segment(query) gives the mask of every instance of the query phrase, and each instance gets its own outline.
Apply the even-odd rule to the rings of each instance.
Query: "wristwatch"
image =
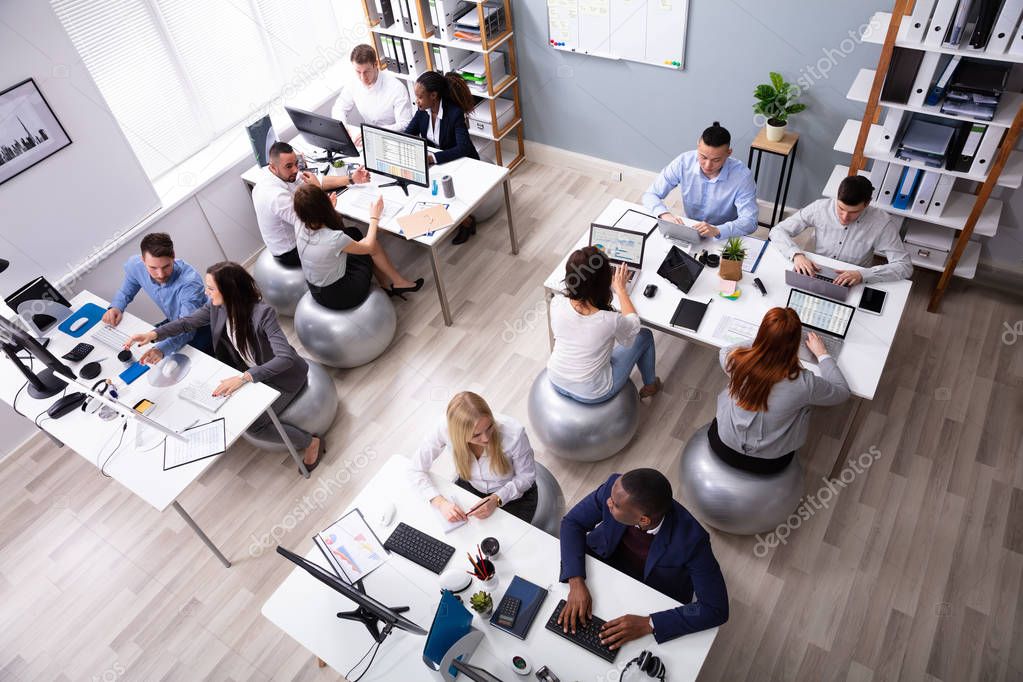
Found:
[[[352,184],[353,180],[353,170],[350,166],[347,170],[347,180],[349,185]]]

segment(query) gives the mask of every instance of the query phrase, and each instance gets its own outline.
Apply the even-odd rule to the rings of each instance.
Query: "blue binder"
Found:
[[[903,171],[899,183],[895,197],[892,203],[893,208],[901,210],[909,210],[912,204],[914,197],[924,173],[922,170],[906,167]]]
[[[549,592],[545,589],[515,575],[504,596],[513,596],[521,600],[521,605],[513,625],[509,629],[497,623],[498,614],[496,608],[490,620],[491,625],[520,639],[525,639],[540,607]]]

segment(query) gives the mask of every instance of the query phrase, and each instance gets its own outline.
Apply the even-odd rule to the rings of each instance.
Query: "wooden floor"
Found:
[[[298,477],[288,456],[265,455],[239,443],[181,497],[182,503],[235,563],[226,571],[173,512],[158,513],[78,457],[41,439],[0,463],[0,680],[337,680],[338,673],[316,667],[314,659],[259,614],[261,606],[290,569],[272,550],[275,539],[302,552],[309,548],[311,534],[336,518],[362,484],[389,457],[410,453],[458,389],[481,392],[495,408],[527,422],[526,395],[549,352],[541,282],[611,196],[638,199],[634,189],[527,162],[513,176],[515,211],[522,251],[511,257],[503,214],[487,223],[470,244],[443,252],[456,326],[444,328],[425,256],[395,240],[388,244],[409,276],[427,276],[427,290],[399,304],[399,335],[388,352],[369,367],[335,372],[343,412],[328,437],[329,457],[308,482]],[[1017,298],[956,283],[937,317],[924,311],[933,276],[920,271],[879,392],[851,443],[850,456],[879,451],[879,457],[767,556],[755,539],[710,533],[731,595],[731,613],[703,668],[700,680],[1021,680],[1023,672],[1023,339],[1010,346],[1003,327],[1023,319],[1023,303]],[[662,469],[677,487],[677,455],[690,434],[713,417],[715,395],[725,384],[713,351],[657,335],[658,368],[666,391],[643,409],[640,434],[626,451],[607,461],[584,466],[555,460],[536,443],[538,457],[555,473],[571,504],[613,472],[647,465]],[[818,411],[804,456],[807,494],[818,493],[836,458],[849,407]]]

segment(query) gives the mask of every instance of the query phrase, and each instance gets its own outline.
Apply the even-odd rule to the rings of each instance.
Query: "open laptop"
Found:
[[[815,293],[825,297],[839,301],[846,301],[850,292],[850,287],[835,284],[834,280],[838,275],[837,271],[826,266],[815,264],[819,269],[815,275],[805,275],[793,270],[786,270],[785,275],[785,281],[787,285]]]
[[[612,265],[623,263],[628,267],[629,273],[626,291],[631,295],[642,266],[647,234],[624,228],[600,225],[592,222],[589,244],[598,248],[605,253]]]
[[[701,238],[697,230],[687,225],[676,223],[630,209],[629,209],[616,222],[614,227],[640,231],[650,234],[655,226],[665,238],[681,246],[698,243]]]
[[[819,335],[830,354],[837,360],[840,354],[853,317],[854,307],[808,292],[791,288],[787,306],[795,311],[802,322],[803,328],[799,354],[801,360],[816,364],[817,360],[813,353],[805,345],[808,332],[813,331]]]

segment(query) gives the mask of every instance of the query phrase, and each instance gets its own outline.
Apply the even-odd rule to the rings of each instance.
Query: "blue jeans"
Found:
[[[652,332],[647,328],[641,328],[632,345],[628,347],[616,345],[613,349],[610,361],[612,372],[612,386],[607,394],[594,398],[583,398],[563,389],[552,383],[557,392],[576,401],[586,404],[597,404],[609,400],[619,393],[630,379],[630,375],[634,366],[638,366],[644,385],[654,384],[656,380],[655,365],[655,348]]]

